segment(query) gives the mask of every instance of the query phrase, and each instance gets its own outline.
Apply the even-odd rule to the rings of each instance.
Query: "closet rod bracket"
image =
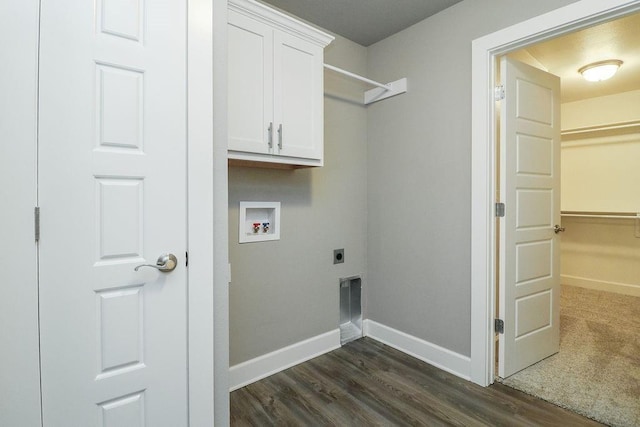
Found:
[[[374,88],[369,90],[365,92],[364,97],[364,104],[367,105],[381,100],[407,92],[407,78],[401,78],[401,79],[388,83],[387,86],[390,86],[390,89]]]
[[[375,102],[403,93],[407,92],[407,79],[404,78],[385,84],[372,80],[329,64],[324,64],[324,67],[331,70],[355,79],[362,81],[371,85],[376,86],[376,88],[366,91],[364,95],[364,105]]]

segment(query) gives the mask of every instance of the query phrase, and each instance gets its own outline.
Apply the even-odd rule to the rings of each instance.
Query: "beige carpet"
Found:
[[[561,293],[561,329],[560,352],[504,380],[504,384],[571,410],[611,426],[640,426],[640,298],[563,285]]]

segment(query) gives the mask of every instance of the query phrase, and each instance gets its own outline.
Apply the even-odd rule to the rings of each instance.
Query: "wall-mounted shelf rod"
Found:
[[[324,67],[326,68],[353,78],[375,86],[382,88],[386,90],[392,90],[391,85],[387,84],[380,83],[376,81],[369,79],[359,75],[326,63],[325,62]]]
[[[375,86],[376,88],[366,91],[364,95],[364,104],[369,104],[378,101],[403,93],[407,92],[407,79],[404,78],[385,84],[363,77],[359,75],[329,64],[324,64],[324,67],[333,71]]]
[[[620,132],[627,131],[630,133],[632,133],[640,131],[640,121],[630,121],[609,125],[578,128],[561,130],[561,136],[566,136],[588,134],[600,133],[607,132],[613,132],[617,131]]]
[[[623,219],[640,219],[640,213],[628,212],[593,212],[571,211],[562,211],[561,214],[562,217],[572,217],[595,218],[600,218]]]

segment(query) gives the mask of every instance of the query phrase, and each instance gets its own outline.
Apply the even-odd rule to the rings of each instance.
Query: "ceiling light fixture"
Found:
[[[607,80],[615,75],[619,67],[622,65],[623,61],[619,60],[608,60],[592,63],[584,66],[577,71],[588,81],[594,82]]]

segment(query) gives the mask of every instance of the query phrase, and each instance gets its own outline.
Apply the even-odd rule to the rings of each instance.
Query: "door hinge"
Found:
[[[504,334],[504,322],[502,319],[498,319],[496,318],[494,322],[494,328],[495,332],[500,334]]]
[[[40,236],[40,209],[37,205],[34,209],[34,228],[35,242],[39,242]]]
[[[495,205],[495,216],[498,217],[505,217],[505,204],[500,202],[497,202]]]
[[[494,95],[495,101],[499,101],[505,99],[505,89],[503,85],[499,85],[494,88]]]

